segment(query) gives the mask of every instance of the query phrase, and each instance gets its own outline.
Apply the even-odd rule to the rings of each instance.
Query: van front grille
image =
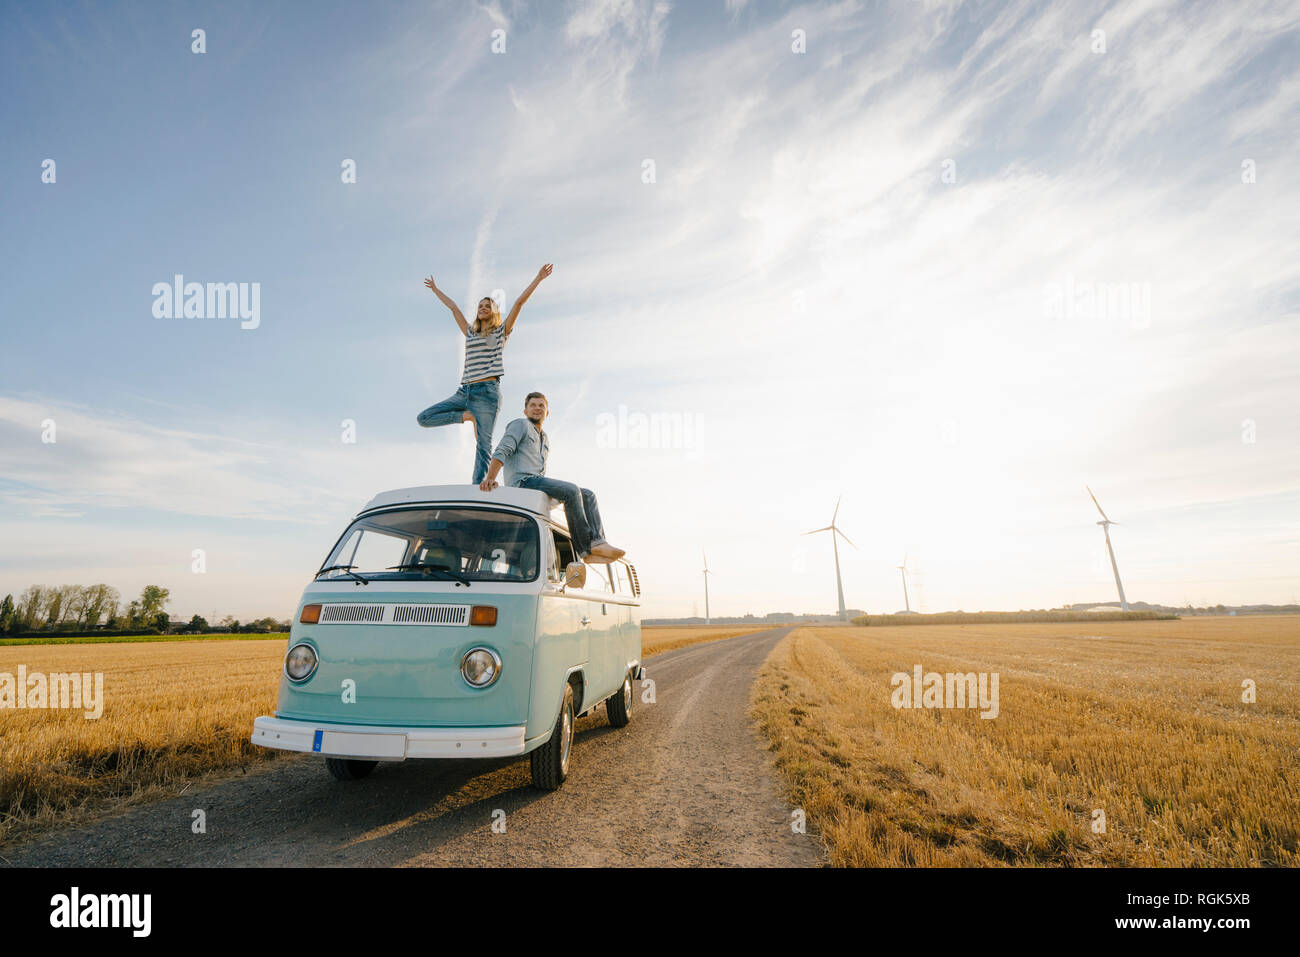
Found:
[[[410,624],[467,625],[469,607],[465,605],[424,605],[402,604],[393,606],[391,624]]]
[[[323,604],[320,624],[428,625],[469,626],[469,606],[460,604],[376,604]]]
[[[335,604],[324,604],[320,620],[323,623],[379,623],[383,621],[386,606],[381,604],[363,604],[357,605]]]

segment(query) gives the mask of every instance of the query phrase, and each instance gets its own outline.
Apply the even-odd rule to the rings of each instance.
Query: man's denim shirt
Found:
[[[507,425],[492,457],[502,462],[507,479],[506,485],[516,486],[519,480],[530,475],[544,475],[549,451],[549,440],[545,432],[538,429],[526,418],[517,418]]]

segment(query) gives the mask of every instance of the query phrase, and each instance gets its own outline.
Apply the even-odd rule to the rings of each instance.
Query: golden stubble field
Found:
[[[647,657],[656,654],[700,643],[754,633],[757,629],[753,627],[723,626],[655,626],[643,628],[643,656]]]
[[[1298,866],[1300,857],[1300,617],[1259,616],[1134,622],[797,629],[774,649],[754,687],[753,710],[796,805],[823,836],[836,866],[1078,865],[1083,866]],[[972,710],[894,708],[892,675],[919,666],[927,673],[999,673],[999,715],[990,721]],[[1256,702],[1242,702],[1244,679],[1255,682]]]
[[[103,672],[105,707],[102,717],[88,721],[80,710],[0,710],[0,844],[59,823],[84,820],[143,801],[178,794],[198,776],[273,757],[275,752],[249,744],[253,719],[274,709],[286,641],[282,636],[266,640],[212,640],[176,642],[0,646],[0,672],[15,674],[21,663],[31,672]]]

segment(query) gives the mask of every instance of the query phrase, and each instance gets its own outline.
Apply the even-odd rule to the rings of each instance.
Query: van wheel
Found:
[[[550,791],[558,788],[567,777],[575,723],[572,685],[566,683],[563,701],[557,723],[549,740],[542,746],[532,751],[530,756],[532,783],[537,788]]]
[[[378,763],[378,761],[334,758],[325,758],[327,768],[334,778],[341,781],[356,780],[364,778],[370,774]]]
[[[631,721],[633,692],[630,672],[625,678],[620,691],[606,700],[607,717],[611,726],[620,728],[628,725]]]

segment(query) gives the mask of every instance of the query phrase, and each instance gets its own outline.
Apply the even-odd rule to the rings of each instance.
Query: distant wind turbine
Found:
[[[906,568],[906,553],[902,564],[896,567],[901,571],[902,581],[905,600],[905,609],[907,613],[910,613],[910,605],[907,591]]]
[[[702,551],[704,566],[703,570],[705,599],[706,607],[706,625],[711,623],[709,606],[708,577],[711,573],[708,568],[707,563],[707,555]]]
[[[1109,526],[1119,524],[1109,520],[1089,487],[1085,486],[1089,493],[1103,520],[1096,523],[1103,528],[1107,548],[1121,604],[1122,610],[1127,611],[1129,608],[1123,588],[1108,530]]]
[[[836,536],[843,537],[846,542],[856,549],[856,545],[835,525],[842,494],[837,501],[831,524],[825,527],[810,531],[802,534],[809,535],[827,531],[831,531],[835,560],[837,589],[839,609],[839,616],[842,621],[847,621],[847,614],[842,584]]]

